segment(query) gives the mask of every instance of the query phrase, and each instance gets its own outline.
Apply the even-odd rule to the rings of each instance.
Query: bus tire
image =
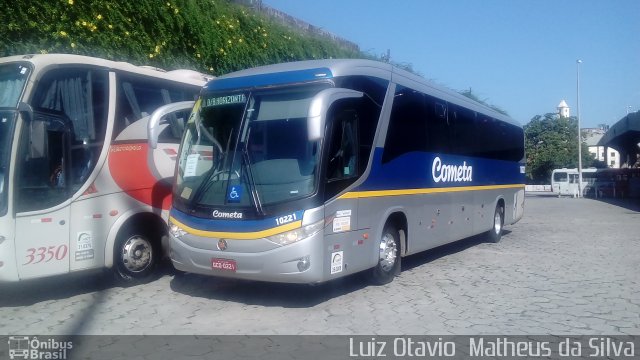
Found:
[[[488,241],[494,243],[498,243],[501,239],[503,231],[504,225],[504,217],[505,215],[504,208],[501,203],[497,203],[493,219],[493,224],[491,230],[488,231],[487,235]]]
[[[387,224],[384,228],[379,241],[379,251],[378,262],[371,272],[371,279],[374,284],[379,285],[383,285],[391,282],[396,275],[400,273],[401,263],[401,248],[399,232],[393,225]]]
[[[116,279],[125,283],[132,283],[139,282],[148,278],[154,271],[160,259],[160,251],[158,242],[153,241],[153,236],[147,231],[141,231],[138,229],[133,228],[131,229],[126,229],[118,237],[114,251],[114,264]]]

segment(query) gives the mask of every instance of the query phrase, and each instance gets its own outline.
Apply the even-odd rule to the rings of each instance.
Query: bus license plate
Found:
[[[212,267],[214,270],[218,270],[229,271],[235,272],[237,268],[235,260],[223,259],[214,259],[216,258],[212,259]]]

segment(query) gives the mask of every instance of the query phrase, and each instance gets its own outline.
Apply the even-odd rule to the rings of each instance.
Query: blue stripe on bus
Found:
[[[460,188],[485,187],[490,188],[496,185],[510,186],[525,183],[525,174],[521,173],[520,163],[516,162],[421,152],[413,152],[402,155],[385,164],[381,163],[383,148],[377,148],[374,153],[373,167],[368,177],[362,184],[351,191],[356,192],[417,189],[444,189],[451,188],[451,191],[456,191]],[[304,214],[303,210],[282,214],[278,216],[260,220],[233,220],[209,218],[201,218],[190,216],[172,207],[170,216],[183,224],[192,228],[204,231],[246,233],[270,230],[282,226],[277,221],[280,217],[295,214],[295,221],[301,221]],[[440,157],[443,165],[463,166],[472,167],[472,181],[459,181],[435,182],[432,175],[432,167],[435,157]]]
[[[382,165],[383,148],[377,148],[374,153],[373,167],[365,182],[352,191],[368,191],[406,189],[433,188],[519,184],[525,184],[525,174],[521,173],[520,163],[515,161],[509,161],[422,152],[413,152],[404,154]],[[464,162],[467,167],[472,166],[472,181],[459,181],[435,182],[432,175],[432,167],[435,157],[440,157],[443,165],[462,166]]]
[[[205,90],[211,91],[234,90],[259,87],[281,85],[286,84],[307,82],[317,80],[334,78],[329,68],[316,68],[310,69],[253,75],[239,77],[214,79],[205,85]]]
[[[170,213],[170,217],[174,218],[183,224],[195,229],[207,231],[224,232],[257,232],[267,230],[281,226],[277,221],[280,218],[289,215],[295,215],[294,221],[301,221],[303,217],[304,211],[293,211],[281,215],[260,220],[245,220],[241,219],[235,220],[223,220],[211,218],[201,218],[188,215],[172,207]],[[233,212],[230,208],[228,211]]]

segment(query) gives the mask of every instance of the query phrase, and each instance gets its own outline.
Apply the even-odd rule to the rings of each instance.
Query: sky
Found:
[[[612,125],[630,112],[640,111],[640,1],[634,0],[336,0],[263,0],[263,3],[355,43],[365,52],[380,56],[389,50],[393,62],[408,64],[422,76],[456,91],[469,89],[481,99],[506,111],[512,117],[524,125],[535,116],[557,111],[556,106],[564,99],[571,109],[571,116],[577,116],[579,94],[581,127],[596,127],[600,124]]]

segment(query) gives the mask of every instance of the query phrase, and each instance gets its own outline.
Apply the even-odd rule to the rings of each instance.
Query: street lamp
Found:
[[[582,169],[581,146],[581,137],[580,114],[580,64],[583,62],[579,58],[576,62],[577,81],[576,85],[577,93],[577,116],[578,138],[578,198],[582,197]]]

